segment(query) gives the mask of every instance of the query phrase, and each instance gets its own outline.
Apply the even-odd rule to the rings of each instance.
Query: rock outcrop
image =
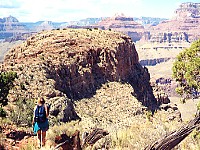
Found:
[[[157,58],[153,59],[140,60],[140,64],[143,66],[153,66],[163,62],[165,62],[171,59],[169,58],[160,58],[156,59]]]
[[[150,77],[147,69],[142,67],[139,63],[138,59],[139,59],[134,45],[130,38],[130,37],[117,32],[110,31],[79,29],[66,29],[64,30],[59,30],[45,31],[33,36],[22,44],[10,50],[8,54],[6,55],[3,66],[3,70],[11,70],[17,72],[18,78],[15,82],[15,86],[10,92],[9,99],[13,101],[21,98],[26,99],[35,99],[41,96],[45,96],[49,99],[56,97],[67,97],[74,100],[91,97],[102,84],[111,81],[127,82],[131,84],[134,89],[133,95],[137,97],[145,106],[152,107],[155,102],[151,87],[149,83]]]
[[[173,32],[167,31],[163,31],[165,32],[151,32],[150,34],[150,31],[148,35],[147,33],[148,36],[144,36],[147,38],[145,39],[153,43],[155,42],[158,43],[174,43],[189,42],[188,38],[188,34],[185,32],[180,32],[182,31],[178,32],[172,31]]]

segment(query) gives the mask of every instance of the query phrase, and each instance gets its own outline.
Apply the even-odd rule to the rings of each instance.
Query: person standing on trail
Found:
[[[39,142],[39,147],[45,146],[46,131],[49,129],[49,120],[48,122],[49,111],[47,105],[46,106],[44,98],[39,98],[37,104],[34,109],[33,119],[32,124],[33,122],[33,126],[34,134],[38,134],[37,135]]]

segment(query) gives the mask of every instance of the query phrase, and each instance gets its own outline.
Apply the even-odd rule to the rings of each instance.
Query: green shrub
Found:
[[[19,126],[22,125],[32,126],[32,122],[34,106],[35,104],[34,105],[34,100],[29,100],[22,99],[18,100],[15,104],[15,106],[16,107],[12,108],[10,116],[10,120],[14,123]]]
[[[200,88],[200,80],[199,76],[200,72],[200,59],[199,55],[200,51],[200,40],[197,40],[192,44],[190,48],[188,48],[183,51],[177,56],[177,60],[174,62],[173,67],[173,77],[179,82],[180,86],[180,88],[176,90],[179,94],[183,95],[184,93],[188,94],[192,94],[192,91],[198,91]]]
[[[26,90],[25,85],[22,83],[20,83],[20,86],[21,90]]]
[[[2,107],[0,107],[0,117],[6,117],[6,113]]]
[[[147,120],[150,121],[151,121],[152,113],[151,111],[146,111],[146,114],[145,112]]]
[[[198,102],[197,105],[197,110],[200,111],[200,102]]]
[[[1,72],[0,75],[0,107],[5,106],[9,103],[8,102],[7,96],[9,92],[9,91],[13,86],[13,82],[16,77],[17,79],[17,74],[14,72]]]

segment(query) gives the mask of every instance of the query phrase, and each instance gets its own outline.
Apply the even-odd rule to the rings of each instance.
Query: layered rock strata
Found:
[[[108,30],[109,29],[116,31],[118,31],[126,34],[131,37],[131,39],[135,42],[140,40],[143,35],[144,30],[144,26],[140,24],[135,21],[134,21],[132,17],[128,17],[123,14],[116,14],[115,16],[108,18],[105,19],[101,21],[97,24],[97,26]]]
[[[179,7],[179,8],[175,10],[175,13],[173,18],[167,21],[164,21],[156,26],[153,26],[150,30],[150,32],[155,31],[160,31],[157,33],[161,34],[165,33],[169,33],[171,32],[173,37],[175,38],[175,43],[176,41],[183,42],[192,42],[199,39],[200,35],[198,31],[200,30],[200,3],[193,3],[187,2],[189,3],[182,3]],[[151,39],[157,35],[153,35],[151,36],[152,38]]]
[[[178,9],[177,8],[175,12],[176,16],[176,19],[180,19],[178,18],[182,19],[188,17],[196,18],[200,18],[200,3],[196,3],[188,2],[187,3],[183,3],[180,5]]]
[[[19,36],[23,36],[20,34],[26,30],[25,27],[25,25],[24,25],[18,21],[15,17],[9,16],[10,17],[0,18],[0,39],[6,39],[6,38],[14,36],[15,37],[21,35]]]

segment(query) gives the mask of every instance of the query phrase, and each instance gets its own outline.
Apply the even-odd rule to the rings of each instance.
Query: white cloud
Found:
[[[20,7],[20,2],[19,4],[16,0],[16,2],[11,0],[0,0],[0,8],[16,8]]]
[[[14,16],[20,21],[31,21],[33,22],[41,20],[52,21],[69,21],[82,19],[88,17],[107,17],[112,16],[116,13],[123,13],[128,16],[132,16],[136,17],[143,16],[156,16],[161,17],[163,14],[167,16],[169,12],[168,12],[172,6],[176,1],[172,0],[167,1],[155,0],[98,0],[0,0],[0,17],[6,17],[10,15]],[[184,0],[178,0],[179,2]],[[159,3],[161,5],[156,5]],[[169,7],[166,6],[169,5]]]
[[[42,20],[63,21],[77,20],[79,19],[89,17],[100,17],[111,16],[115,14],[115,13],[122,12],[126,14],[130,15],[133,10],[131,10],[140,0],[122,0],[124,1],[118,0],[72,0],[19,0],[0,0],[2,4],[2,6],[14,6],[18,6],[19,7],[14,7],[12,10],[8,7],[3,10],[0,10],[0,17],[5,17],[11,15],[12,15],[20,20],[18,21],[37,21]]]

